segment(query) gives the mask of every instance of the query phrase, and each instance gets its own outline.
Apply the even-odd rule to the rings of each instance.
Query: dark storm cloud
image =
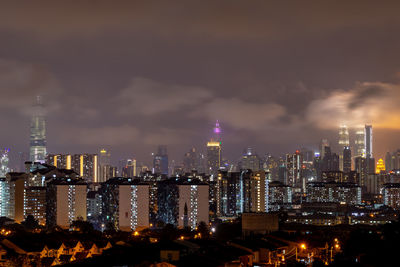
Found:
[[[255,146],[260,153],[267,152],[278,153],[291,151],[303,145],[311,146],[323,137],[336,138],[336,128],[342,123],[357,125],[369,122],[379,129],[398,129],[398,79],[400,56],[397,50],[400,45],[398,3],[378,3],[374,1],[310,1],[273,3],[268,1],[164,1],[28,1],[3,3],[0,12],[0,108],[2,112],[0,123],[9,125],[8,131],[15,134],[0,132],[0,145],[19,144],[18,149],[26,149],[29,130],[29,117],[23,117],[36,95],[42,94],[48,108],[48,147],[51,152],[95,152],[102,146],[110,146],[115,157],[135,156],[146,158],[157,144],[168,144],[178,161],[183,153],[191,146],[204,147],[216,119],[220,120],[224,134],[225,156],[235,159],[247,145]],[[400,145],[393,140],[391,147]],[[390,107],[392,114],[384,113]]]
[[[372,98],[376,98],[381,99],[384,95],[386,90],[380,86],[374,85],[364,87],[362,86],[358,89],[349,102],[348,107],[350,109],[356,109],[361,107],[366,104],[367,101]]]

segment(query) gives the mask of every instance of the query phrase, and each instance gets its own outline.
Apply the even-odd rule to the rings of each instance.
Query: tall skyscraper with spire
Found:
[[[40,96],[36,96],[36,102],[33,107],[31,122],[30,129],[30,160],[33,162],[40,162],[44,163],[46,158],[46,130],[45,113],[45,109]]]
[[[212,175],[216,175],[221,166],[221,128],[218,120],[217,120],[214,128],[213,129],[213,136],[209,142],[207,142],[207,170],[208,174]]]

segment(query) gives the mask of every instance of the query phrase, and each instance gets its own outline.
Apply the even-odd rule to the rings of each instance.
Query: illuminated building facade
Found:
[[[40,225],[45,225],[46,223],[46,187],[40,186],[29,186],[25,188],[24,211],[24,218],[25,218],[29,215],[31,215],[37,220]]]
[[[6,177],[6,175],[10,170],[8,166],[9,162],[9,158],[8,154],[10,150],[9,149],[5,149],[4,151],[0,153],[0,178]]]
[[[282,183],[277,181],[273,181],[268,184],[268,211],[276,211],[282,208],[286,207],[290,207],[292,203],[292,197],[293,193],[292,191],[292,187],[286,185]]]
[[[130,178],[114,177],[101,184],[102,212],[103,220],[106,226],[110,224],[116,229],[124,231],[141,230],[149,227],[149,185],[145,183],[142,183],[138,180]]]
[[[137,163],[136,159],[128,159],[125,166],[122,169],[122,173],[120,174],[124,177],[128,178],[128,177],[132,178],[137,176]]]
[[[41,162],[41,163],[45,162],[46,156],[46,131],[45,112],[44,107],[39,96],[38,95],[36,104],[33,107],[33,114],[31,119],[30,130],[30,161],[35,162]]]
[[[365,157],[369,158],[373,158],[373,140],[372,125],[365,125],[365,127],[364,131],[365,131],[364,135],[365,153]]]
[[[58,226],[65,229],[69,228],[71,223],[79,218],[86,220],[87,218],[87,185],[83,179],[58,178],[47,183],[46,194],[46,224],[50,227]]]
[[[399,210],[400,208],[400,183],[388,183],[390,184],[385,184],[382,189],[383,192],[384,204],[391,207],[396,210]]]
[[[386,170],[385,168],[385,164],[383,159],[381,158],[377,161],[376,168],[376,173],[378,174],[385,171]]]
[[[301,172],[302,168],[302,159],[300,151],[297,150],[294,154],[287,154],[286,157],[286,179],[285,184],[289,186],[296,187],[301,187],[302,185]]]
[[[328,183],[320,182],[313,182],[307,184],[307,202],[335,202],[342,203],[350,205],[357,205],[361,204],[361,187],[356,184],[352,183],[346,183],[326,182]]]
[[[9,203],[9,197],[10,199],[9,192],[9,184],[6,178],[0,178],[0,217],[8,217]]]
[[[209,141],[207,144],[207,170],[209,175],[216,175],[221,165],[221,143],[219,142],[213,141]]]
[[[207,174],[215,176],[217,175],[218,171],[221,167],[221,146],[222,144],[221,139],[221,135],[222,131],[218,119],[217,121],[214,128],[213,129],[213,134],[211,139],[207,144]]]
[[[72,155],[68,154],[49,154],[46,159],[46,163],[60,169],[74,170],[80,176],[88,183],[94,183],[99,182],[98,171],[99,173],[98,160],[98,154],[76,154]]]
[[[111,156],[110,152],[105,149],[101,149],[100,151],[98,167],[99,171],[98,172],[98,177],[97,182],[105,182],[109,179],[117,176],[117,168],[111,166]]]
[[[359,127],[356,131],[355,136],[355,157],[365,157],[366,153],[365,148],[365,136],[364,129],[360,128]]]

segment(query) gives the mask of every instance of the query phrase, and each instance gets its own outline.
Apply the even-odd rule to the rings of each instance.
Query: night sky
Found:
[[[166,144],[171,158],[181,161],[184,153],[194,146],[201,150],[212,133],[213,124],[219,119],[223,132],[223,153],[226,158],[236,161],[247,146],[254,147],[258,154],[270,153],[278,155],[303,147],[316,148],[321,138],[327,138],[336,143],[339,124],[344,123],[351,127],[371,123],[374,128],[374,149],[376,158],[400,147],[400,27],[399,4],[394,1],[275,1],[154,1],[103,1],[12,1],[0,3],[0,147],[8,147],[15,151],[28,152],[30,109],[36,95],[42,95],[47,108],[47,148],[49,153],[96,153],[101,147],[110,148],[114,163],[122,158],[133,157],[148,163],[158,144]]]

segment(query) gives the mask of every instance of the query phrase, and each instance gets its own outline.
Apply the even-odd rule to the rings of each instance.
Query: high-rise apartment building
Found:
[[[44,162],[46,157],[46,129],[45,114],[45,110],[40,97],[38,95],[36,103],[33,107],[33,112],[31,120],[30,131],[30,160],[33,162]]]
[[[132,178],[114,177],[101,184],[101,189],[100,189],[102,200],[102,215],[107,228],[110,223],[115,229],[124,231],[141,230],[149,227],[149,185],[141,182]]]
[[[79,219],[87,220],[87,185],[83,179],[59,178],[61,179],[55,179],[47,184],[46,193],[46,222],[47,226],[52,227],[57,225],[63,228],[69,228],[72,222]]]
[[[169,223],[181,228],[190,227],[193,231],[202,221],[208,225],[209,219],[209,185],[196,179],[191,180],[185,179],[178,180],[174,179],[170,179],[158,182],[158,219],[167,224]]]

